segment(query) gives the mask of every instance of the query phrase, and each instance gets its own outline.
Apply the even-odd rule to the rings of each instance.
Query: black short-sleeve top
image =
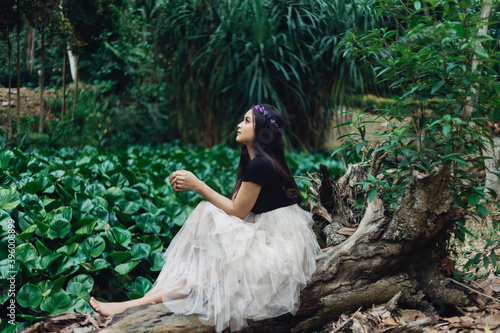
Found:
[[[276,209],[294,204],[293,200],[287,197],[283,188],[283,178],[274,170],[272,166],[267,164],[259,155],[251,160],[243,172],[242,181],[245,182],[251,182],[261,186],[262,187],[257,200],[251,211],[256,214],[264,213]]]

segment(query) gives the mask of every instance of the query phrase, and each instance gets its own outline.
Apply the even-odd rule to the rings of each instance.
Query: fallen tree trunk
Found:
[[[453,205],[454,195],[448,188],[450,174],[446,168],[438,167],[428,174],[414,172],[404,194],[400,197],[398,208],[390,215],[378,194],[366,206],[358,225],[351,210],[353,199],[358,193],[356,183],[366,178],[367,173],[376,174],[378,166],[375,162],[370,169],[357,165],[351,166],[344,177],[335,183],[328,175],[326,168],[322,169],[322,179],[315,177],[320,202],[313,210],[317,234],[327,246],[334,245],[318,257],[318,267],[307,286],[301,293],[301,304],[299,312],[295,316],[287,315],[258,322],[250,322],[249,332],[311,332],[319,330],[326,324],[336,319],[341,313],[351,313],[364,306],[386,303],[398,294],[399,304],[427,311],[441,312],[448,306],[466,306],[471,302],[466,293],[454,288],[439,269],[438,241],[444,237],[452,223],[464,218],[462,210]],[[115,316],[101,332],[213,332],[213,327],[201,325],[196,316],[184,316],[167,313],[163,304],[130,308],[122,314]],[[336,233],[344,227],[354,231],[351,236],[336,245],[337,238],[328,233]],[[341,224],[332,228],[333,223]]]

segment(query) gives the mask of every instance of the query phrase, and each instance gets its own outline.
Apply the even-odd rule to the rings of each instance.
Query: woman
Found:
[[[277,109],[269,105],[256,105],[247,111],[238,127],[236,141],[243,145],[238,170],[238,179],[230,199],[220,195],[190,172],[183,170],[174,172],[169,179],[175,191],[195,190],[208,200],[197,206],[173,240],[165,253],[165,264],[152,289],[143,298],[120,303],[103,303],[91,298],[90,303],[96,311],[104,315],[119,313],[130,307],[142,304],[163,302],[169,311],[180,314],[198,314],[201,323],[215,326],[216,331],[220,332],[229,326],[232,331],[244,329],[247,325],[247,319],[260,320],[277,316],[288,312],[295,313],[298,308],[299,293],[316,268],[315,255],[320,249],[311,228],[311,215],[298,206],[302,198],[285,158],[281,134],[285,125],[285,118]]]

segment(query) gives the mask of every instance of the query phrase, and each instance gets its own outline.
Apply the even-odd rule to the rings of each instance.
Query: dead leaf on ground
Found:
[[[500,327],[500,312],[495,314],[487,317],[478,319],[476,322],[477,327],[481,329],[485,328],[487,323],[489,329],[492,330],[498,327]]]

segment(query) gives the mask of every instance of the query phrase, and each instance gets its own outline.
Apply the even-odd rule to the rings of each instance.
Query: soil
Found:
[[[40,109],[40,90],[32,88],[22,87],[20,90],[20,117],[23,118],[38,116]],[[17,109],[18,99],[17,88],[11,88],[11,101],[9,109],[8,88],[0,88],[0,126],[7,130],[8,122],[8,113],[10,109],[13,123],[17,117]],[[44,99],[45,101],[53,99],[57,97],[55,90],[51,89],[44,89]],[[56,118],[54,116],[49,114],[50,119]]]

